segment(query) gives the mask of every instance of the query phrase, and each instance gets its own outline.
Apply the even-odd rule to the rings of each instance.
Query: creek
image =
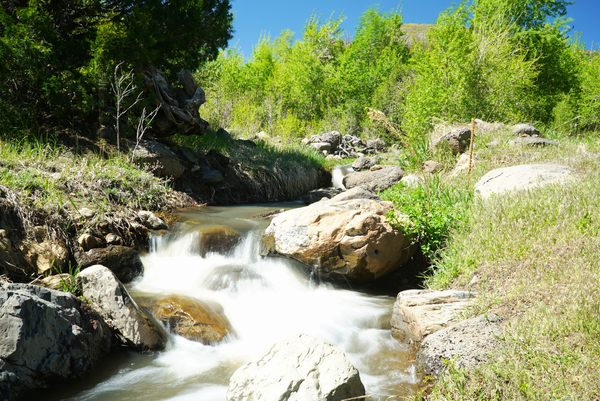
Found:
[[[368,394],[380,394],[369,399],[394,399],[382,395],[409,395],[416,391],[418,380],[411,350],[391,337],[389,323],[394,297],[349,290],[316,280],[297,262],[284,258],[259,256],[259,238],[269,221],[250,217],[273,210],[300,206],[298,203],[224,207],[210,207],[180,211],[180,222],[169,234],[152,238],[150,252],[142,257],[145,269],[144,275],[127,286],[132,297],[158,297],[166,295],[183,295],[220,304],[236,333],[217,345],[209,346],[173,335],[165,351],[143,354],[120,350],[84,380],[44,394],[47,400],[96,401],[128,400],[133,401],[177,400],[225,401],[228,380],[235,370],[246,363],[258,359],[275,343],[295,333],[306,333],[334,345],[343,351],[359,372]],[[243,233],[244,239],[227,255],[208,253],[202,258],[198,233],[200,228],[215,225],[230,226]]]

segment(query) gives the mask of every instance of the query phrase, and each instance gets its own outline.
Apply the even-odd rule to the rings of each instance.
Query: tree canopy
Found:
[[[232,17],[229,0],[29,0],[0,0],[0,58],[5,65],[0,74],[1,109],[6,113],[22,117],[23,109],[56,113],[64,112],[86,114],[95,106],[94,93],[100,79],[107,77],[114,66],[121,62],[132,68],[152,64],[171,75],[182,69],[196,70],[204,63],[215,58],[232,36]]]

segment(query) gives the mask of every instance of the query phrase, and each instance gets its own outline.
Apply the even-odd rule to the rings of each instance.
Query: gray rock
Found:
[[[478,365],[487,362],[491,352],[499,347],[500,343],[498,339],[504,335],[501,325],[503,319],[499,315],[489,314],[465,320],[450,327],[438,331],[425,338],[417,354],[417,360],[426,375],[432,375],[438,377],[447,370],[445,361],[451,361],[456,368],[472,369]]]
[[[331,345],[306,334],[297,334],[274,345],[269,352],[257,361],[243,366],[236,371],[231,378],[227,392],[227,401],[258,400],[281,401],[340,401],[365,396],[365,390],[360,378],[359,373],[340,350]]]
[[[470,143],[471,131],[468,127],[460,127],[455,129],[454,129],[444,135],[433,142],[433,148],[438,150],[444,147],[448,147],[452,151],[453,155],[465,152],[468,148]]]
[[[332,148],[331,144],[327,142],[315,142],[317,143],[313,143],[310,145],[319,151],[330,151]]]
[[[306,195],[302,198],[305,205],[309,205],[313,203],[321,201],[323,198],[330,199],[342,192],[342,190],[338,188],[332,187],[326,188],[321,188],[309,191]]]
[[[77,211],[82,215],[82,216],[89,219],[94,217],[95,213],[94,211],[88,208],[82,208]]]
[[[130,348],[140,351],[163,349],[168,338],[166,332],[161,324],[141,310],[129,295],[124,286],[108,268],[100,265],[96,265],[88,268],[79,273],[77,277],[82,287],[83,294],[87,301],[91,302],[94,308],[114,330],[121,343]]]
[[[440,170],[441,170],[442,166],[440,163],[432,160],[429,160],[423,163],[423,170],[428,173],[434,173]]]
[[[209,170],[201,173],[201,177],[203,181],[204,184],[209,185],[215,185],[220,183],[224,181],[224,178],[221,172],[217,170]]]
[[[117,235],[113,233],[110,233],[105,236],[105,239],[108,245],[122,245],[122,239]]]
[[[342,138],[340,133],[336,131],[332,131],[332,132],[323,133],[320,137],[320,141],[323,142],[328,143],[331,145],[331,149],[335,149],[340,145]]]
[[[523,136],[528,136],[537,137],[541,136],[541,134],[539,130],[532,126],[527,124],[518,124],[511,127],[511,130],[513,134]]]
[[[364,199],[369,199],[378,201],[382,201],[384,200],[373,192],[368,190],[361,187],[355,187],[345,191],[331,198],[331,200],[337,202],[349,200]]]
[[[157,230],[168,229],[168,227],[164,221],[158,217],[153,213],[149,211],[143,211],[138,211],[138,216],[144,226],[150,229]]]
[[[49,387],[82,377],[92,369],[113,348],[113,335],[111,330],[101,317],[85,303],[70,294],[33,285],[0,283],[0,399],[8,401],[16,400],[24,390]]]
[[[487,198],[493,194],[499,194],[508,191],[530,189],[553,183],[562,183],[567,182],[576,178],[574,169],[570,167],[560,165],[544,164],[532,164],[530,165],[521,165],[502,168],[493,170],[485,174],[475,185],[475,193],[483,198]]]
[[[404,171],[398,166],[389,166],[389,167],[374,171],[365,171],[348,174],[343,180],[343,185],[348,189],[354,188],[359,186],[370,191],[379,192],[384,190],[392,186],[400,181],[404,175]]]
[[[420,177],[416,175],[411,175],[407,176],[404,176],[401,181],[401,182],[405,183],[406,186],[410,188],[415,188],[423,184],[423,179]]]
[[[510,141],[509,144],[511,146],[521,145],[534,147],[533,146],[543,147],[544,146],[558,146],[559,144],[558,142],[543,138],[531,136],[523,136],[525,137],[520,137]]]
[[[358,157],[352,164],[352,168],[356,171],[369,170],[369,169],[377,164],[377,159],[374,157]]]
[[[374,150],[377,152],[386,152],[387,150],[387,146],[383,140],[379,138],[373,138],[375,139],[371,139],[367,140],[367,148],[370,149]]]
[[[100,264],[107,267],[118,277],[121,282],[127,283],[143,273],[143,265],[138,253],[133,249],[128,247],[117,245],[111,245],[105,248],[98,248],[92,249],[86,252],[81,252],[75,255],[77,261],[81,266],[82,270],[90,266]]]
[[[138,163],[155,168],[158,175],[164,177],[169,177],[178,178],[182,176],[185,171],[185,168],[175,153],[174,153],[166,146],[154,141],[141,141],[133,154],[133,159]]]
[[[96,237],[87,233],[83,233],[77,240],[81,248],[85,251],[87,251],[94,248],[99,248],[103,246],[103,241]]]

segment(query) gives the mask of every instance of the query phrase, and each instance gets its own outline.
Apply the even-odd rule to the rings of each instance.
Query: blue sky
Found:
[[[439,13],[458,1],[446,0],[405,0],[401,2],[397,0],[364,1],[354,0],[290,0],[232,0],[232,11],[234,15],[234,38],[229,42],[230,46],[238,46],[246,57],[250,56],[253,46],[256,45],[262,33],[270,34],[271,38],[277,37],[282,30],[289,29],[295,33],[297,39],[301,36],[304,25],[315,9],[321,16],[321,20],[326,21],[334,11],[336,18],[342,11],[346,18],[341,27],[352,35],[361,15],[372,5],[378,5],[381,11],[391,11],[400,7],[404,23],[423,23],[434,24]],[[596,51],[600,42],[600,0],[575,0],[575,4],[567,7],[568,17],[574,20],[569,24],[574,27],[574,31],[581,32],[583,40],[589,50],[592,46]]]

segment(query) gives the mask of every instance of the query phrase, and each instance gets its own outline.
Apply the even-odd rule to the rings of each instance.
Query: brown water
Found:
[[[181,210],[181,222],[173,232],[163,237],[153,237],[151,252],[142,258],[145,268],[144,276],[128,286],[132,296],[156,297],[171,294],[183,295],[216,302],[222,306],[236,334],[217,346],[208,346],[173,335],[166,351],[147,354],[120,351],[85,380],[56,391],[44,393],[47,400],[107,401],[212,400],[224,401],[229,378],[238,367],[260,357],[276,342],[296,333],[303,332],[330,343],[341,349],[359,371],[368,394],[376,394],[370,400],[394,400],[415,392],[417,379],[412,355],[408,347],[391,338],[388,326],[394,297],[369,295],[337,288],[333,285],[313,282],[300,264],[283,258],[263,258],[258,255],[259,237],[269,221],[249,218],[254,215],[285,207],[295,207],[299,204],[279,204],[264,206],[211,207]],[[226,225],[242,232],[245,239],[228,255],[210,254],[200,257],[198,229],[207,226]],[[214,282],[220,283],[215,290]]]

